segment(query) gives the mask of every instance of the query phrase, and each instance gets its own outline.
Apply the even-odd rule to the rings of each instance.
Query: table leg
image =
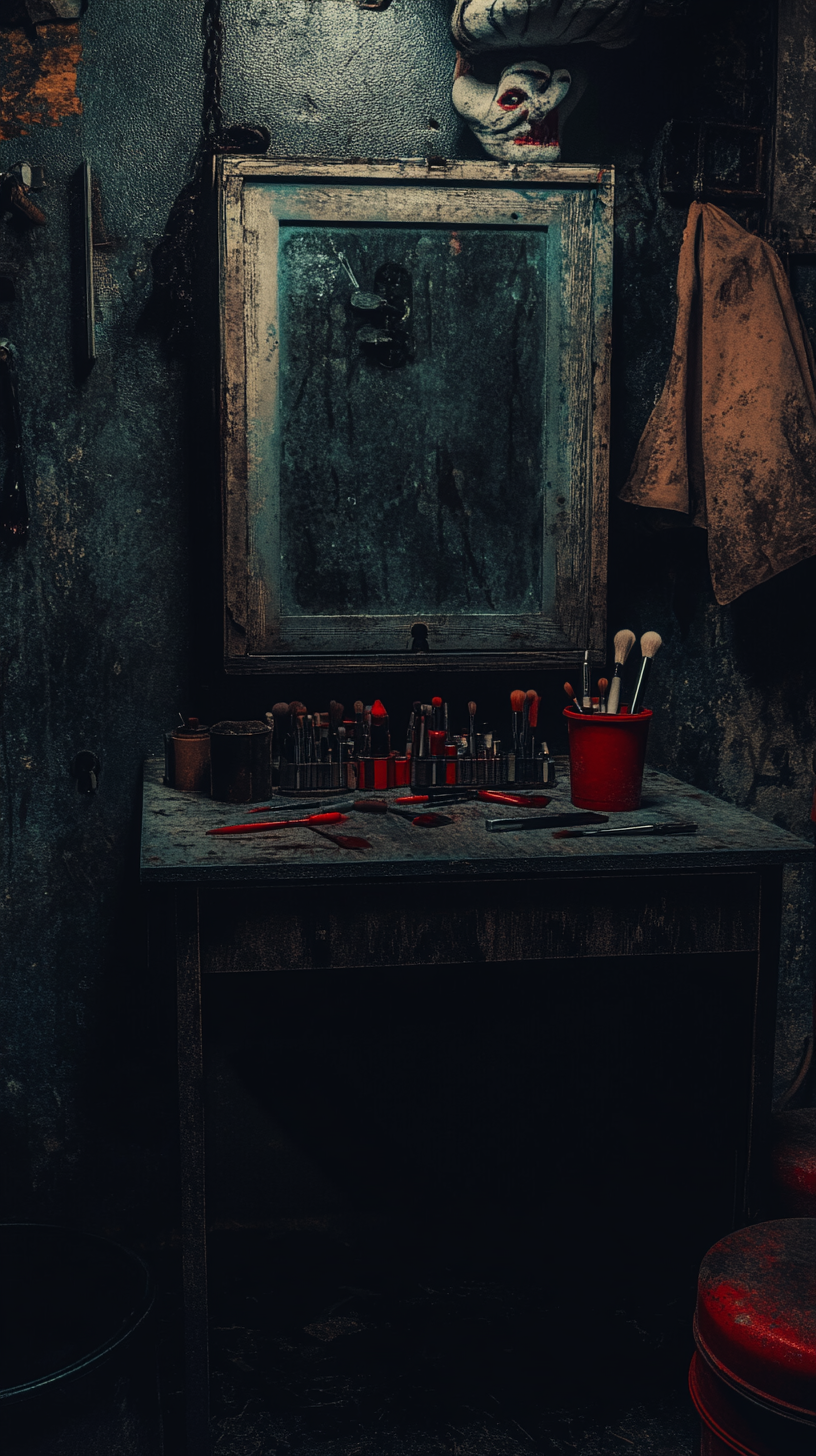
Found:
[[[204,1141],[203,1072],[198,890],[179,886],[175,898],[175,924],[177,971],[177,1025],[178,1047],[184,1303],[185,1315],[185,1392],[187,1456],[209,1456],[209,1383]]]
[[[738,1224],[749,1223],[762,1216],[767,1206],[769,1170],[773,1074],[782,913],[782,869],[763,870],[760,897],[760,929],[757,965],[752,1054],[750,1124],[741,1209],[737,1220]]]

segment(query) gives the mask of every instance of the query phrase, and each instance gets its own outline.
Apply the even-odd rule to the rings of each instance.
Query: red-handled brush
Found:
[[[576,712],[582,714],[584,710],[579,702],[572,686],[569,682],[564,682],[564,692],[571,701]]]
[[[442,827],[455,822],[448,816],[436,813],[423,813],[415,816],[413,811],[397,809],[384,800],[357,800],[354,806],[356,811],[380,814],[391,813],[408,820],[416,827]]]
[[[225,826],[219,827],[206,831],[207,835],[224,835],[248,833],[271,830],[282,828],[318,824],[334,823],[345,821],[348,815],[335,811],[295,818],[276,821],[256,821],[249,824]]]
[[[478,795],[479,800],[495,803],[504,803],[519,807],[526,807],[543,809],[551,802],[550,797],[541,795],[528,796],[489,790],[479,790]]]
[[[513,690],[510,695],[511,701],[513,749],[515,753],[519,753],[521,740],[521,726],[526,698],[524,690]]]

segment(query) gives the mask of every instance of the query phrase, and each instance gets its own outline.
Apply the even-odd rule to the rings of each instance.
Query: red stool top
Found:
[[[731,1386],[790,1412],[810,1416],[816,1414],[816,1217],[770,1221],[736,1231],[710,1248],[700,1268],[694,1330],[698,1350],[712,1369]]]
[[[773,1118],[772,1177],[774,1197],[774,1212],[783,1215],[816,1217],[816,1108],[804,1108],[778,1114]]]

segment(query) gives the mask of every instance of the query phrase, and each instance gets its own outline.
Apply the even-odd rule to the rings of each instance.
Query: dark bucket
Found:
[[[268,797],[272,786],[271,746],[272,734],[268,725],[257,720],[241,721],[225,721],[212,725],[210,732],[211,780],[211,796],[214,800],[233,803],[244,803]]]
[[[43,1225],[0,1224],[0,1449],[4,1456],[161,1456],[163,1448],[155,1353],[148,1325],[155,1292],[147,1268],[134,1253],[108,1240],[80,1232]]]

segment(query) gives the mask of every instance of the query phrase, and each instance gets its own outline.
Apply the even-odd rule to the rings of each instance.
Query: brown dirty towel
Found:
[[[723,605],[816,552],[816,396],[813,379],[813,356],[783,269],[774,250],[713,205],[692,203],[680,255],[677,280],[678,310],[673,353],[662,394],[646,426],[621,500],[687,514],[694,524],[707,528],[711,576],[717,601]]]

